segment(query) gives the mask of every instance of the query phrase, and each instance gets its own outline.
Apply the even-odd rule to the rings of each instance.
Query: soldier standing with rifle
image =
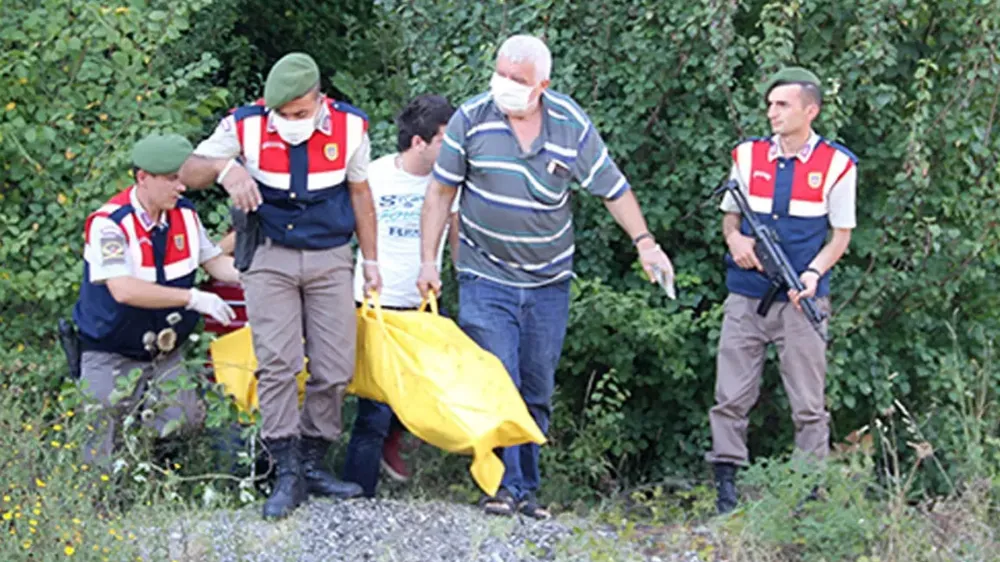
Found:
[[[794,274],[783,277],[766,242],[753,238],[754,231],[731,192],[723,197],[723,232],[729,251],[726,256],[728,296],[726,300],[717,361],[716,404],[710,411],[713,447],[705,458],[714,465],[718,513],[726,513],[736,508],[737,496],[734,479],[737,468],[748,463],[746,440],[749,412],[757,400],[768,343],[777,345],[782,380],[792,408],[796,450],[824,460],[829,448],[829,415],[825,407],[826,339],[811,328],[808,314],[819,308],[818,320],[829,314],[829,272],[847,249],[855,222],[856,158],[849,150],[816,134],[811,127],[822,106],[820,81],[811,71],[798,67],[788,67],[773,75],[764,93],[773,137],[747,140],[733,149],[731,175],[757,223],[774,232]]]

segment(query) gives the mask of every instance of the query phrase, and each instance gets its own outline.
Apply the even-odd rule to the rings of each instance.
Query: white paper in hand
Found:
[[[676,298],[676,293],[674,285],[674,281],[672,277],[668,277],[665,271],[656,266],[653,266],[654,279],[664,290],[669,298],[675,300]]]

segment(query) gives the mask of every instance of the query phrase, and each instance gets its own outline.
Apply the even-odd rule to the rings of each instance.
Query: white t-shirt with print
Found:
[[[403,308],[417,308],[421,303],[421,297],[416,285],[421,263],[420,250],[420,218],[425,195],[433,175],[414,176],[395,164],[398,152],[384,156],[370,163],[368,180],[377,217],[377,249],[379,266],[383,285],[379,297],[380,305]],[[359,248],[357,253],[354,280],[355,302],[362,302],[364,281],[362,262],[363,258]],[[435,259],[440,272],[448,225],[447,224]],[[456,194],[451,212],[456,211],[459,198]]]

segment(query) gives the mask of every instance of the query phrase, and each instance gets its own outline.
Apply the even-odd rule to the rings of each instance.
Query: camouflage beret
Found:
[[[792,83],[803,83],[812,84],[822,91],[821,83],[818,77],[812,72],[802,67],[792,66],[794,67],[784,67],[773,75],[766,85],[764,92],[766,97],[775,86]]]
[[[266,79],[264,91],[264,100],[267,107],[275,109],[289,102],[306,94],[319,82],[320,76],[318,65],[312,57],[304,53],[295,52],[285,55],[272,67]]]
[[[155,175],[164,175],[176,173],[184,162],[193,151],[193,146],[186,138],[177,134],[170,133],[168,134],[152,134],[145,137],[134,145],[132,153],[132,162],[135,167]]]

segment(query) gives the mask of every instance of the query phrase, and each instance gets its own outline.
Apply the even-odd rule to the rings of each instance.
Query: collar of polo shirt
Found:
[[[149,232],[154,227],[162,227],[167,225],[167,213],[162,211],[155,221],[143,207],[137,195],[138,185],[132,187],[130,194],[130,202],[134,210],[134,214],[139,218],[139,223],[145,231]]]
[[[330,102],[329,98],[324,95],[320,101],[320,108],[315,118],[316,124],[316,129],[326,135],[332,134],[332,126],[328,107]],[[272,133],[276,132],[276,128],[273,123],[273,117],[276,111],[272,110],[267,112],[267,119],[266,126],[267,132]]]
[[[795,156],[799,160],[804,163],[808,161],[816,146],[820,140],[819,136],[816,132],[811,130],[809,138]],[[768,154],[768,161],[773,161],[781,155],[781,147],[779,135],[774,135],[770,141],[771,145]]]

